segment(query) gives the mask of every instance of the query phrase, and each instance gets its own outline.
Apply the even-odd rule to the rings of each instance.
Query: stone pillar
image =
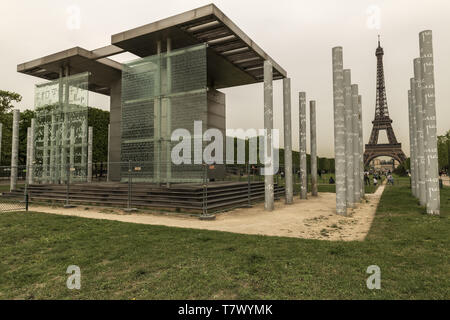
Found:
[[[408,90],[408,103],[409,125],[409,129],[410,151],[410,160],[411,190],[413,195],[416,196],[415,172],[414,163],[415,159],[414,148],[414,132],[413,128],[414,124],[413,117],[413,109],[412,94],[411,90]]]
[[[273,118],[273,69],[272,65],[269,61],[265,61],[264,64],[264,128],[266,131],[266,141],[265,146],[268,150],[265,150],[265,155],[272,158],[272,140]],[[274,183],[273,174],[269,174],[265,169],[265,211],[273,211],[274,207]],[[268,164],[266,162],[266,169]]]
[[[332,49],[333,86],[334,123],[335,162],[336,204],[336,214],[345,216],[347,215],[346,208],[346,183],[345,150],[345,117],[344,113],[345,109],[344,100],[343,63],[343,51],[342,47],[336,47]]]
[[[417,120],[416,100],[415,93],[415,79],[411,77],[410,82],[411,99],[412,117],[412,129],[413,133],[414,153],[414,157],[411,166],[414,167],[414,180],[412,180],[413,185],[414,183],[415,194],[414,196],[419,199],[420,195],[420,191],[419,182],[420,179],[419,174],[419,161],[418,142],[419,142],[418,138],[417,125],[418,127]]]
[[[285,204],[293,204],[293,181],[292,158],[292,132],[291,109],[291,82],[290,78],[284,78],[283,81],[283,102],[284,118],[283,116],[284,124],[284,155],[285,177]]]
[[[358,108],[359,130],[359,160],[360,166],[359,164],[360,172],[360,194],[361,198],[365,198],[365,189],[364,174],[365,170],[364,165],[364,142],[363,138],[362,111],[362,97],[360,94],[358,97]]]
[[[34,182],[34,176],[35,156],[35,129],[36,127],[35,122],[35,118],[31,119],[30,138],[30,158],[29,177],[29,184],[33,184]],[[44,160],[45,158],[45,152],[44,154]]]
[[[111,181],[110,180],[110,140],[111,142],[110,135],[110,124],[108,124],[108,144],[107,151],[108,149],[107,160],[107,182]]]
[[[92,158],[93,138],[93,128],[91,125],[88,129],[88,153],[87,166],[88,170],[87,175],[87,182],[90,183],[92,182]]]
[[[354,203],[359,203],[361,199],[360,178],[360,154],[359,131],[359,105],[358,101],[359,91],[357,83],[352,85],[351,84],[352,102],[352,113],[353,143],[353,162],[354,168],[353,172],[354,192]]]
[[[345,147],[346,165],[346,199],[348,208],[354,208],[354,166],[353,159],[354,161],[353,150],[353,115],[352,100],[351,77],[351,72],[348,68],[343,71],[344,75],[344,93],[345,115],[345,135],[346,143]]]
[[[432,30],[426,30],[419,33],[420,60],[421,64],[423,105],[424,115],[424,156],[425,156],[427,203],[427,213],[431,215],[440,215],[440,200],[438,155],[437,146],[436,110],[435,103],[434,59],[433,55],[432,36]]]
[[[307,199],[307,165],[306,146],[307,142],[306,141],[306,92],[300,92],[299,95],[299,146],[300,168],[300,199]]]
[[[29,184],[30,180],[30,174],[31,158],[30,154],[31,136],[31,127],[28,127],[27,130],[27,136],[26,155],[26,173],[25,180],[26,178],[26,183]]]
[[[11,164],[10,188],[10,191],[15,190],[17,186],[18,170],[18,163],[19,141],[19,128],[20,114],[20,110],[16,109],[13,112],[12,138]]]
[[[419,200],[421,206],[426,206],[426,196],[425,173],[424,143],[423,113],[422,96],[422,91],[421,84],[422,80],[421,69],[421,65],[420,58],[416,58],[414,61],[414,91],[415,99],[416,119],[417,141],[417,153],[418,164]]]
[[[311,163],[311,184],[312,196],[318,196],[318,181],[317,174],[318,170],[317,165],[317,150],[316,127],[316,101],[310,101],[310,141]]]

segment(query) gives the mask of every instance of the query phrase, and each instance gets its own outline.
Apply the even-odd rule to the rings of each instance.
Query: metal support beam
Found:
[[[422,86],[424,117],[424,146],[426,186],[427,194],[427,213],[431,215],[440,215],[440,200],[438,155],[437,146],[436,110],[435,103],[434,62],[432,40],[432,30],[427,30],[419,33],[419,42],[421,62],[422,80]]]
[[[269,61],[265,61],[264,64],[264,127],[266,136],[265,139],[266,143],[265,144],[265,157],[272,158],[272,140],[273,118],[273,66]],[[269,170],[265,170],[265,211],[274,211],[274,184],[273,173],[267,172]],[[267,159],[264,159],[265,167],[268,167]]]
[[[300,199],[307,199],[307,165],[306,146],[307,142],[306,141],[306,92],[300,92],[299,95],[299,137],[300,137],[299,141],[300,173]]]
[[[344,113],[345,109],[344,100],[343,65],[343,51],[342,47],[336,47],[332,49],[333,86],[334,121],[335,162],[336,204],[336,214],[345,216],[347,215],[346,204],[346,179],[345,156],[345,117]]]
[[[316,101],[310,101],[310,141],[311,163],[311,188],[312,196],[317,197],[318,195],[318,180],[317,173],[318,175],[317,160],[317,150],[316,127]]]
[[[284,151],[285,191],[285,204],[293,204],[293,181],[292,158],[292,132],[291,109],[291,82],[290,78],[284,78],[283,81],[283,91],[284,129]]]

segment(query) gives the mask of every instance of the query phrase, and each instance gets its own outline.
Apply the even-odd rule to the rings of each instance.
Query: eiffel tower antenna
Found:
[[[392,121],[389,115],[386,93],[384,71],[383,61],[384,51],[381,46],[380,35],[378,35],[378,46],[375,54],[377,58],[377,74],[376,97],[375,118],[373,122],[373,127],[369,142],[366,146],[364,157],[364,165],[369,165],[372,160],[378,157],[383,156],[391,157],[401,163],[405,161],[406,157],[401,148],[401,143],[398,143],[392,126]],[[378,144],[379,131],[386,130],[389,143],[385,144]]]

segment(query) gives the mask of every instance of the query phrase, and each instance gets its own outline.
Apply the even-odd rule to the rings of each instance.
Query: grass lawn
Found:
[[[244,235],[212,231],[204,231],[132,224],[34,213],[0,213],[0,299],[22,298],[27,299],[232,299],[438,299],[450,299],[450,275],[450,187],[441,191],[442,215],[438,217],[427,216],[410,194],[407,186],[388,186],[383,194],[371,231],[364,242],[336,242]],[[381,290],[367,290],[366,285],[366,268],[372,264],[381,267]],[[66,285],[68,265],[78,265],[82,270],[81,290],[67,290]]]

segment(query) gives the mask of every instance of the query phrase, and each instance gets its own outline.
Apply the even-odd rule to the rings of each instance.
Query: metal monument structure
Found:
[[[264,117],[265,139],[270,142],[272,135],[273,110],[270,103],[273,99],[273,81],[287,79],[287,72],[220,10],[213,3],[205,6],[119,33],[112,35],[110,45],[91,50],[75,47],[17,65],[18,72],[52,81],[47,90],[54,86],[54,102],[58,105],[72,105],[59,98],[57,84],[79,74],[90,73],[85,90],[110,97],[110,122],[108,154],[108,182],[127,182],[132,168],[134,181],[170,185],[174,183],[199,183],[203,163],[192,165],[175,166],[171,162],[172,132],[177,129],[185,129],[191,133],[195,121],[202,121],[202,132],[207,129],[216,129],[225,133],[225,94],[217,90],[238,86],[265,82],[264,91],[265,100]],[[37,102],[38,115],[36,119],[36,162],[41,169],[35,173],[38,182],[50,183],[64,180],[65,172],[49,172],[53,167],[77,164],[83,169],[87,162],[85,148],[88,138],[86,125],[74,128],[52,123],[60,123],[61,112],[53,119],[47,103]],[[283,87],[285,136],[291,135],[291,117],[290,86],[287,80]],[[265,179],[266,210],[272,210],[274,195],[273,173]],[[286,203],[292,203],[292,170],[286,170]],[[136,55],[138,60],[123,64],[109,58],[127,52]],[[285,150],[292,150],[292,139],[285,138]],[[285,156],[285,168],[292,168],[292,158]],[[86,179],[80,171],[75,178]],[[64,148],[57,148],[64,142]]]
[[[403,153],[401,144],[397,140],[392,125],[393,122],[389,115],[386,94],[384,71],[383,62],[384,51],[380,43],[380,39],[378,39],[378,46],[376,50],[377,64],[377,84],[376,97],[375,118],[373,122],[373,127],[369,142],[365,147],[364,160],[364,164],[365,166],[369,165],[372,160],[378,157],[383,156],[391,157],[400,163],[403,163],[406,159],[406,155]],[[379,134],[382,129],[386,131],[388,140],[388,144],[378,144]]]

